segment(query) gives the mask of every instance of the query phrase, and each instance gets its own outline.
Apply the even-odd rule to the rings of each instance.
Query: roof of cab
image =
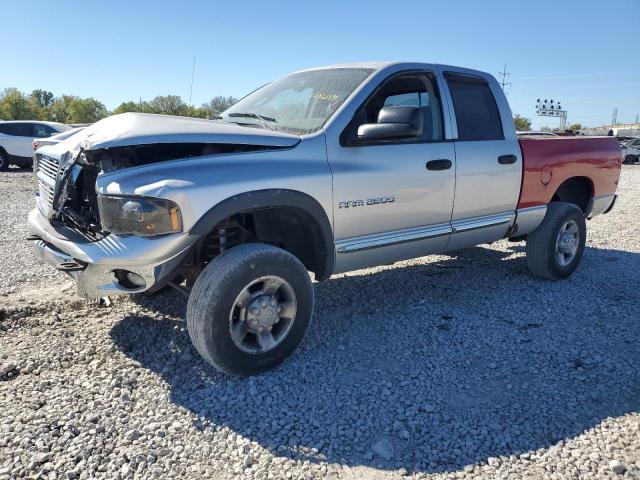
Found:
[[[462,73],[473,74],[484,76],[491,75],[486,72],[465,67],[451,65],[430,63],[426,62],[396,61],[366,61],[364,62],[356,62],[335,64],[313,67],[301,70],[293,73],[299,73],[309,71],[328,69],[349,68],[358,68],[371,69],[377,71],[385,69],[389,67],[401,67],[405,66],[408,70],[422,67],[429,68],[437,67],[442,70],[452,69]]]

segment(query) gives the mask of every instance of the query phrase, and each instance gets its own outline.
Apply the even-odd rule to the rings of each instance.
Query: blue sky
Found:
[[[260,85],[292,71],[322,64],[369,60],[411,60],[467,66],[497,74],[506,62],[512,86],[506,90],[513,111],[532,119],[536,128],[542,125],[557,126],[559,120],[535,117],[534,105],[537,97],[560,99],[568,111],[570,121],[594,126],[610,122],[613,108],[618,108],[618,122],[632,122],[640,111],[640,0],[527,1],[376,1],[250,1],[203,2],[191,1],[60,1],[55,2],[0,0],[4,45],[0,55],[0,89],[13,86],[27,92],[36,88],[100,99],[110,110],[125,100],[149,99],[157,95],[179,94],[188,102],[193,56],[197,57],[192,103],[198,105],[217,95],[241,96]]]

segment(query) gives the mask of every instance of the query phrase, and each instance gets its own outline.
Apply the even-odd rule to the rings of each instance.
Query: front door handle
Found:
[[[441,159],[437,160],[432,160],[427,162],[425,167],[429,170],[446,170],[451,168],[452,164],[451,160],[445,159]]]
[[[498,157],[498,161],[499,163],[504,165],[508,164],[512,164],[516,163],[517,159],[516,155],[502,155]]]

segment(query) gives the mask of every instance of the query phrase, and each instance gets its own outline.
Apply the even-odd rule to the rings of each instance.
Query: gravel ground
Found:
[[[249,379],[228,378],[204,364],[189,343],[184,317],[186,301],[173,291],[150,298],[118,298],[105,309],[79,300],[69,281],[34,261],[30,247],[22,242],[26,214],[32,204],[30,175],[16,171],[0,174],[0,410],[0,480],[12,478],[306,478],[385,479],[412,476],[416,478],[640,478],[640,218],[640,166],[624,167],[620,188],[621,198],[613,212],[589,222],[588,243],[582,265],[569,280],[555,283],[533,279],[527,272],[522,243],[500,242],[463,251],[451,256],[435,256],[337,276],[315,286],[316,314],[306,340],[296,354],[276,371]]]
[[[32,180],[33,176],[32,171],[13,167],[7,172],[0,172],[0,236],[0,291],[15,290],[21,283],[28,282],[32,284],[58,283],[59,276],[53,268],[41,264],[33,255],[31,243],[23,240],[29,233],[26,221],[29,212],[35,205],[33,198],[34,185]]]

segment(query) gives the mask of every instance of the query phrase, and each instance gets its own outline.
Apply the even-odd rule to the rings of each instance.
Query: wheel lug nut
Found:
[[[259,311],[257,308],[253,307],[254,308],[250,308],[252,309],[250,310],[252,314],[256,315],[260,312]]]

